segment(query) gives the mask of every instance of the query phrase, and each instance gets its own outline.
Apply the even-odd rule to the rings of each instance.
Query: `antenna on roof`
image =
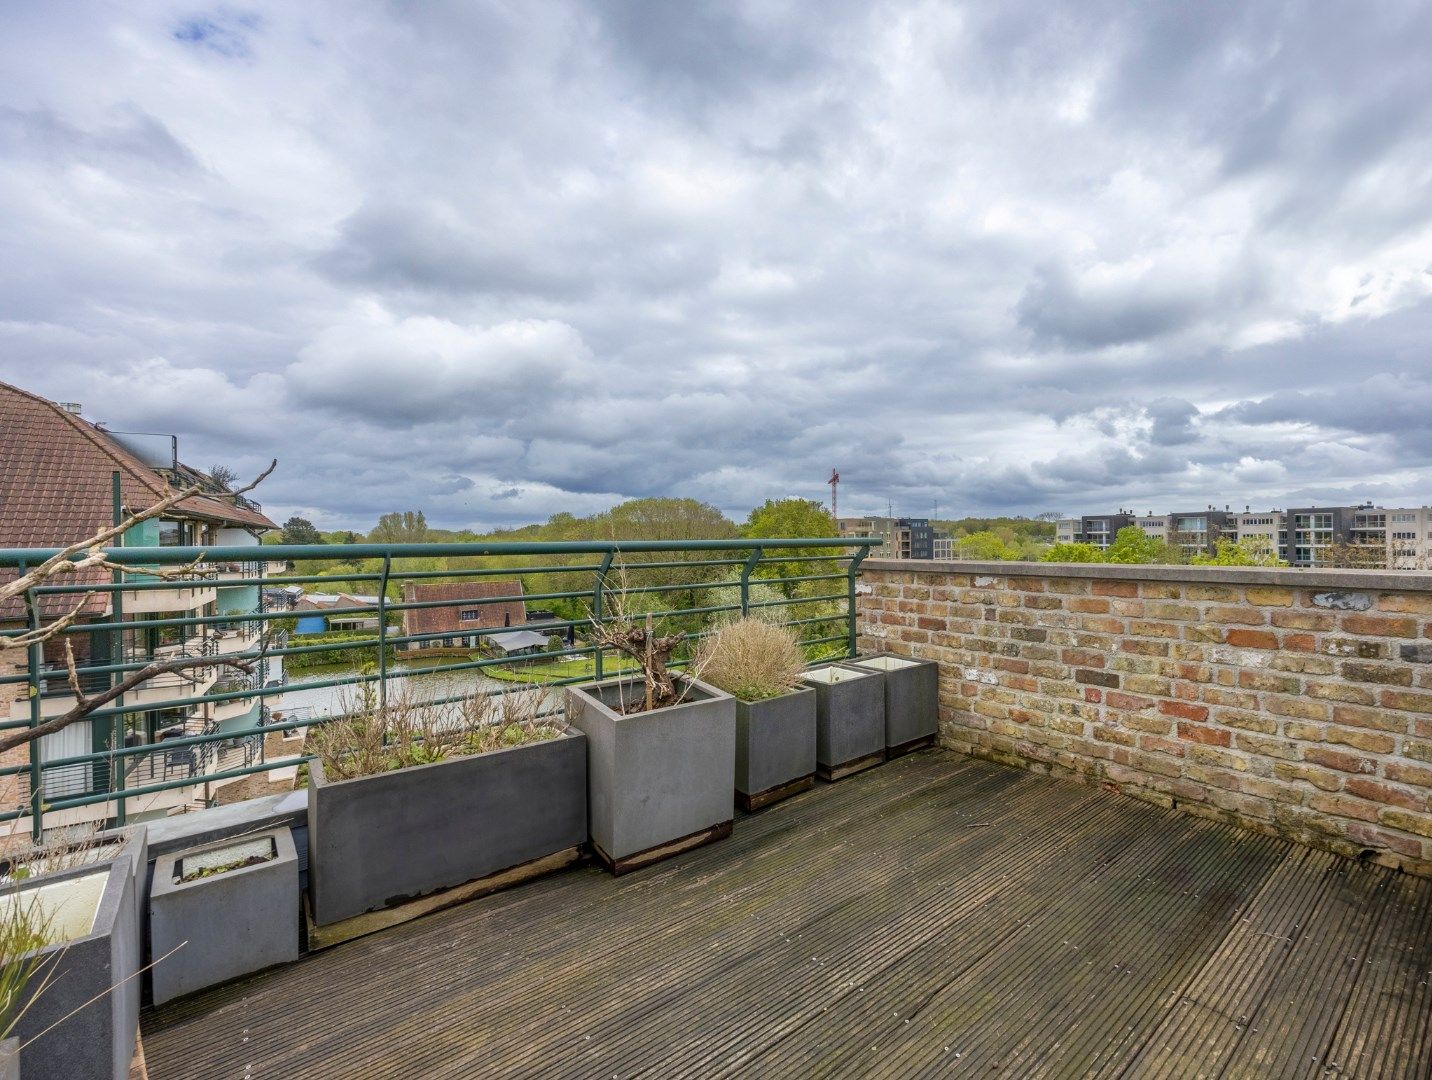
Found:
[[[840,479],[838,471],[832,469],[831,476],[827,482],[830,486],[832,491],[832,517],[838,519],[838,486]]]

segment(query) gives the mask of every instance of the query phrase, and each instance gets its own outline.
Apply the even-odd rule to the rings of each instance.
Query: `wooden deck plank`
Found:
[[[1331,1075],[1428,1076],[1432,885],[1067,782],[927,750],[739,818],[733,837],[615,880],[589,865],[335,947],[290,966],[146,1015],[144,1037],[151,1077],[503,1076],[940,1075],[966,1070],[1005,1075],[1303,1075],[1315,1060]]]

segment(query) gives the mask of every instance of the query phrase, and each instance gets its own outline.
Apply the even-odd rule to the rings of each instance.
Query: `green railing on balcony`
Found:
[[[218,631],[240,620],[269,628],[260,644],[225,654],[259,662],[262,675],[236,678],[232,669],[211,669],[212,679],[159,677],[93,712],[82,721],[91,749],[76,753],[76,725],[67,731],[64,753],[47,752],[60,735],[27,743],[25,760],[0,763],[0,828],[23,822],[37,836],[64,811],[103,805],[105,818],[122,823],[144,797],[226,781],[304,762],[301,752],[264,761],[263,736],[320,724],[334,713],[305,703],[286,710],[283,695],[369,686],[385,702],[393,678],[492,674],[507,682],[444,680],[454,692],[422,699],[436,706],[520,683],[554,686],[600,679],[622,670],[587,639],[592,620],[611,621],[619,605],[700,638],[722,619],[759,612],[795,629],[812,659],[854,655],[856,578],[860,562],[879,539],[812,538],[806,539],[315,545],[184,548],[118,548],[108,552],[112,562],[137,568],[111,584],[77,584],[55,578],[25,595],[26,620],[0,629],[4,636],[42,629],[89,593],[141,592],[193,587],[143,574],[143,566],[261,562],[269,569],[244,581],[278,597],[287,586],[318,586],[376,598],[334,611],[339,617],[370,616],[377,626],[347,639],[306,643],[283,632],[298,613],[281,600],[238,616],[205,611],[133,616],[114,603],[92,620],[69,625],[51,645],[11,651],[0,677],[13,704],[0,714],[0,732],[37,726],[54,715],[59,644],[68,636],[77,646],[81,684],[87,695],[144,667],[150,657],[140,638],[146,634],[214,642]],[[521,625],[485,625],[411,633],[403,624],[423,609],[478,610],[519,599],[516,593],[407,600],[406,584],[482,582],[493,578],[518,581],[524,603],[554,608],[555,616]],[[319,653],[342,653],[348,669],[303,680],[297,688],[272,674],[287,660]],[[493,637],[526,626],[562,640],[527,656],[483,655]],[[0,568],[23,572],[53,555],[57,549],[0,549]],[[259,703],[258,723],[225,728],[214,712],[244,715],[234,704]],[[570,677],[550,674],[552,665],[581,669]],[[425,652],[458,650],[437,664]],[[535,677],[535,663],[548,664],[550,673]]]

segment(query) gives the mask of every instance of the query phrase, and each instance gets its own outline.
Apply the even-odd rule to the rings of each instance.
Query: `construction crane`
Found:
[[[831,476],[827,482],[830,486],[832,490],[832,517],[838,520],[838,510],[837,491],[840,478],[838,472],[832,468]]]

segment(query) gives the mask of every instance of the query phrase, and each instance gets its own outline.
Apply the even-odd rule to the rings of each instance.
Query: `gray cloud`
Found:
[[[0,50],[0,378],[70,401],[117,426],[175,430],[188,458],[252,469],[281,457],[264,503],[332,525],[367,527],[381,511],[411,506],[448,525],[501,524],[596,510],[631,495],[692,495],[736,511],[792,492],[823,499],[829,468],[840,468],[851,511],[962,512],[1260,503],[1328,496],[1432,501],[1432,396],[1426,342],[1432,339],[1432,71],[1422,54],[1432,14],[1412,1],[1346,11],[1308,3],[1136,7],[1112,3],[917,4],[559,3],[473,3],[98,7],[78,19],[35,4],[12,12]]]

